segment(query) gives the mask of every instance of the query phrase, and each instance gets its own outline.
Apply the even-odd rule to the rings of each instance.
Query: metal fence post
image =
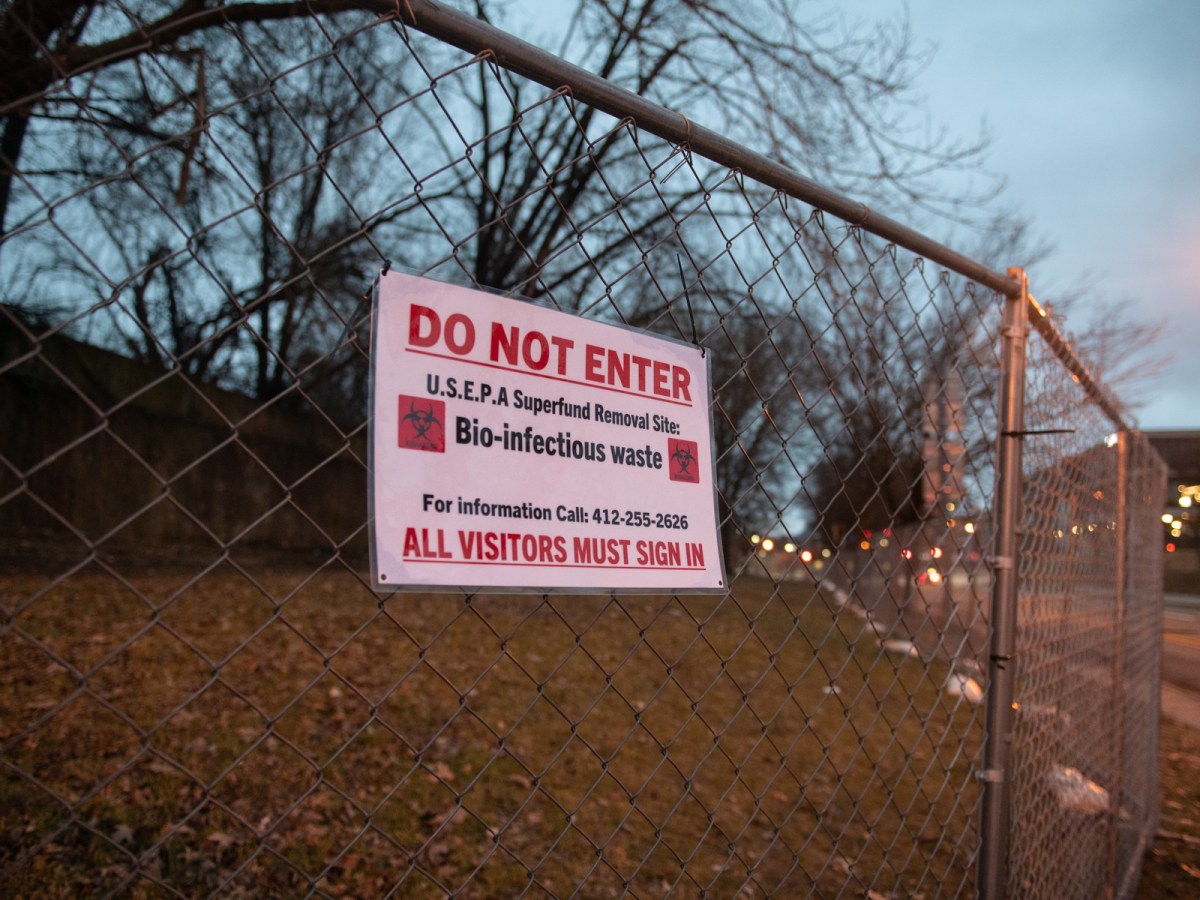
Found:
[[[1112,736],[1114,776],[1110,789],[1111,807],[1109,829],[1108,878],[1107,897],[1114,897],[1118,888],[1118,854],[1120,831],[1120,812],[1126,769],[1126,755],[1125,751],[1127,710],[1125,692],[1125,666],[1127,647],[1126,625],[1127,607],[1129,500],[1129,432],[1122,428],[1118,433],[1117,485],[1115,535],[1115,574],[1113,692],[1113,708],[1116,712]]]
[[[1022,493],[1022,449],[1024,415],[1026,340],[1028,332],[1028,281],[1023,268],[1009,268],[1009,277],[1021,281],[1021,294],[1007,298],[1002,331],[1002,374],[994,515],[996,524],[992,565],[994,571],[991,645],[988,678],[982,800],[981,846],[977,875],[978,892],[985,900],[1007,896],[1010,791],[1009,771],[1012,731],[1018,588],[1018,531]]]

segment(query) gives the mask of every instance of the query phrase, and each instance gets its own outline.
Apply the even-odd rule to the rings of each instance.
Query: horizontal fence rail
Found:
[[[0,415],[0,887],[3,895],[640,896],[1131,896],[1157,816],[1156,734],[1162,574],[1157,539],[1164,466],[1013,273],[1002,275],[675,112],[437,2],[198,5],[161,18],[146,5],[112,0],[61,21],[20,3],[0,17],[14,73],[1,78]],[[717,513],[728,586],[716,594],[375,593],[368,570],[371,286],[388,269],[491,292],[702,347],[710,369]],[[1020,392],[1023,425],[1007,416],[1001,384]],[[1018,370],[1003,338],[1027,345]],[[1006,297],[1023,311],[1005,326]]]

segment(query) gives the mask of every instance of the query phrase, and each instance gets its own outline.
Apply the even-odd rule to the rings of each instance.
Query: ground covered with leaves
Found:
[[[1153,847],[1145,856],[1137,897],[1141,900],[1156,900],[1168,898],[1200,897],[1200,732],[1164,718],[1160,728],[1160,756],[1161,816]]]
[[[976,835],[981,708],[946,690],[952,663],[884,649],[874,628],[816,585],[745,580],[721,598],[399,595],[380,600],[352,572],[325,570],[304,575],[256,574],[223,564],[201,575],[167,572],[130,578],[93,566],[65,578],[17,577],[0,582],[6,625],[0,636],[0,892],[7,896],[322,895],[602,896],[822,894],[932,896],[970,891]]]

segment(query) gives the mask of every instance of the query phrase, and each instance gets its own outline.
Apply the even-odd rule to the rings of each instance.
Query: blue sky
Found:
[[[1169,325],[1155,353],[1173,359],[1141,394],[1146,400],[1133,414],[1143,429],[1200,427],[1200,156],[1200,0],[1011,0],[1002,4],[965,3],[958,0],[816,0],[813,8],[865,23],[908,15],[915,39],[936,51],[914,87],[924,96],[931,123],[970,141],[985,123],[992,137],[985,168],[1008,182],[1002,199],[1032,221],[1035,231],[1056,248],[1047,259],[1028,266],[1032,293],[1050,304],[1087,286],[1061,327],[1074,335],[1089,329],[1088,311],[1104,301],[1122,304],[1129,319],[1163,320]],[[536,9],[538,31],[565,11],[561,6],[526,0],[513,6],[514,20]],[[904,210],[881,210],[903,222]]]
[[[967,135],[985,119],[993,138],[987,166],[1007,179],[1006,199],[1028,215],[1057,248],[1047,260],[1030,267],[1031,290],[1040,299],[1053,301],[1056,294],[1087,283],[1096,297],[1128,303],[1129,315],[1168,321],[1160,352],[1174,357],[1134,415],[1142,428],[1200,428],[1200,134],[1200,3],[1193,0],[1012,0],[1004,4],[961,3],[948,0],[915,0],[906,7],[915,36],[936,44],[936,53],[918,83],[933,119]],[[906,6],[892,0],[872,0],[842,6],[846,15],[898,16]],[[1064,326],[1073,333],[1086,330],[1087,295],[1074,308]]]

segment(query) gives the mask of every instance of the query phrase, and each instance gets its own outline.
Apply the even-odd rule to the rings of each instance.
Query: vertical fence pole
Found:
[[[1018,588],[1018,528],[1022,496],[1022,448],[1023,444],[1028,292],[1027,276],[1023,269],[1010,267],[1008,275],[1022,284],[1021,294],[1006,299],[1002,333],[1002,375],[994,516],[992,628],[987,691],[987,717],[983,771],[981,843],[977,875],[978,894],[985,900],[997,900],[1006,896],[1008,875],[1009,818],[1010,793],[1009,768],[1012,734]]]
[[[1113,898],[1119,890],[1118,858],[1120,831],[1120,811],[1127,762],[1125,752],[1126,722],[1129,712],[1126,707],[1125,680],[1127,597],[1129,502],[1129,432],[1122,428],[1118,433],[1117,485],[1115,533],[1115,582],[1113,687],[1112,708],[1115,714],[1112,738],[1114,743],[1112,757],[1114,768],[1109,794],[1111,805],[1108,857],[1108,878],[1107,897]]]

